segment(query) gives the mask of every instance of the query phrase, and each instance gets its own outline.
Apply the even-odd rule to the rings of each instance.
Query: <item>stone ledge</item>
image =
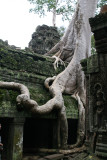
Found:
[[[98,30],[102,28],[107,27],[107,13],[102,13],[98,15],[93,18],[90,18],[89,20],[91,27],[92,32]]]
[[[59,68],[55,71],[54,67],[53,66],[54,59],[44,56],[39,55],[35,53],[28,52],[16,50],[11,49],[7,47],[3,46],[1,47],[0,45],[0,66],[1,68],[5,68],[9,69],[13,71],[25,72],[37,74],[47,76],[52,76],[56,75],[62,71],[64,70],[64,66],[60,65],[59,64]]]

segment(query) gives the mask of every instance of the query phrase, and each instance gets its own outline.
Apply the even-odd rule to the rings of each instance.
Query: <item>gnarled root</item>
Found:
[[[65,68],[65,63],[58,57],[54,55],[54,56],[51,57],[54,58],[55,58],[55,62],[53,63],[55,71],[58,67],[60,61],[61,65],[64,65]]]
[[[56,77],[57,76],[52,76],[54,77],[50,77],[45,80],[44,84],[47,89],[51,88],[50,87],[50,84],[49,83],[54,81]]]
[[[17,96],[16,100],[18,105],[22,104],[22,105],[34,114],[46,114],[51,112],[55,107],[56,110],[57,108],[59,112],[60,126],[60,132],[62,136],[62,142],[61,146],[64,148],[66,148],[67,144],[68,130],[67,125],[67,121],[65,109],[64,103],[62,95],[62,88],[60,88],[60,85],[55,83],[54,85],[50,86],[49,87],[49,82],[54,80],[56,78],[54,77],[50,78],[49,78],[45,81],[45,85],[49,90],[52,94],[53,98],[49,100],[46,104],[39,106],[35,100],[30,99],[30,94],[28,88],[22,84],[13,82],[4,82],[0,81],[0,88],[6,89],[10,89],[17,90],[21,92],[21,94]]]
[[[68,132],[68,124],[66,116],[65,106],[62,106],[64,107],[60,110],[60,114],[59,118],[60,116],[60,122],[62,123],[59,123],[63,125],[60,126],[60,132],[64,134],[61,134],[61,141],[62,139],[61,144],[61,148],[66,149],[67,149],[68,145],[67,147]],[[66,129],[66,133],[65,131]]]
[[[81,147],[72,149],[62,150],[63,149],[59,150],[59,153],[61,153],[65,155],[77,153],[79,153],[87,150],[87,149],[84,145]]]
[[[76,144],[68,146],[70,147],[68,148],[73,148],[78,147],[83,145],[83,143],[85,135],[85,109],[78,93],[78,92],[73,95],[71,96],[74,98],[78,101],[79,117],[78,124],[77,136],[77,140]]]

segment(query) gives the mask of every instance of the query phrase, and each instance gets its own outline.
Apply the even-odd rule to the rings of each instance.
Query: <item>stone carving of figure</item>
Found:
[[[97,85],[96,83],[94,87],[95,89],[95,93],[96,99],[95,108],[96,116],[97,120],[96,118],[96,124],[98,128],[102,128],[103,126],[103,114],[105,101],[104,97],[104,93],[102,92],[102,88],[101,84],[97,83]]]

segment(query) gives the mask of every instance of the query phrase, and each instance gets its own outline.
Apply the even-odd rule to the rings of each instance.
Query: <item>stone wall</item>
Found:
[[[103,14],[100,14],[95,17],[90,19],[90,23],[92,28],[92,32],[94,33],[95,41],[96,48],[97,54],[96,54],[81,62],[84,71],[86,76],[87,97],[86,114],[86,144],[88,145],[88,149],[92,152],[99,156],[106,157],[107,157],[107,82],[107,33],[107,13]]]
[[[48,77],[50,77],[56,75],[60,72],[64,70],[64,66],[60,65],[59,64],[59,68],[55,71],[53,65],[54,60],[38,54],[23,50],[17,50],[15,47],[14,50],[11,46],[4,44],[6,43],[1,42],[0,45],[0,81],[4,81],[11,82],[11,81],[21,83],[27,86],[30,92],[31,99],[32,99],[36,100],[39,105],[41,105],[47,102],[51,97],[50,93],[49,92],[44,86],[44,80]],[[42,122],[52,122],[51,129],[52,135],[51,139],[52,143],[52,147],[57,148],[60,146],[60,139],[61,141],[59,127],[57,110],[53,110],[50,114],[39,116],[41,115],[33,115],[22,106],[17,106],[16,102],[16,98],[19,93],[18,91],[14,90],[0,89],[0,121],[2,125],[2,141],[4,145],[4,151],[3,149],[2,159],[5,160],[21,160],[23,155],[23,137],[25,137],[25,132],[29,133],[27,139],[31,137],[32,137],[32,131],[33,133],[35,129],[36,132],[36,128],[32,128],[31,132],[28,132],[29,128],[29,126],[25,127],[25,124],[28,119],[31,119],[34,124],[38,121],[39,123],[42,118]],[[72,119],[78,119],[78,113],[77,102],[68,95],[63,95],[65,103],[66,108],[67,118]],[[47,134],[50,129],[48,127]],[[48,141],[48,139],[45,140]]]
[[[50,93],[46,90],[44,86],[44,82],[47,77],[51,77],[56,75],[64,69],[64,66],[60,65],[58,69],[54,70],[53,64],[54,60],[34,53],[28,52],[24,50],[18,50],[12,49],[7,45],[0,44],[0,80],[3,81],[8,81],[8,82],[12,81],[24,84],[25,85],[29,88],[31,94],[31,98],[37,101],[39,105],[46,103],[51,97]],[[25,114],[26,117],[26,112],[17,112],[15,98],[19,93],[16,91],[1,89],[0,90],[0,101],[1,99],[0,115],[1,117],[6,116],[12,116],[12,112],[14,116],[18,115],[22,116],[21,115]],[[77,104],[76,104],[75,100],[72,100],[70,96],[66,95],[64,95],[65,103],[68,108],[67,113],[68,117],[71,117],[78,118]],[[72,110],[71,111],[71,112],[68,111]]]

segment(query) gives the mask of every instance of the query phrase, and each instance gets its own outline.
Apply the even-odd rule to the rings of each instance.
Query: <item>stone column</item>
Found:
[[[8,147],[7,160],[22,160],[23,148],[23,128],[25,120],[25,118],[14,118],[12,122],[10,123],[9,130],[8,143]]]
[[[91,135],[90,142],[92,151],[96,153],[95,154],[102,157],[106,157],[107,160],[107,12],[103,14],[101,14],[101,13],[95,17],[90,19],[90,23],[93,34],[94,32],[95,43],[97,54],[98,55],[95,55],[91,56],[91,59],[88,59],[88,61],[91,67],[90,68],[90,72],[88,68],[88,72],[90,75],[90,100],[89,98],[90,106],[91,110],[89,114],[90,114],[90,119],[92,128],[90,130]],[[98,65],[98,72],[96,72],[95,63],[95,57],[97,57]]]

